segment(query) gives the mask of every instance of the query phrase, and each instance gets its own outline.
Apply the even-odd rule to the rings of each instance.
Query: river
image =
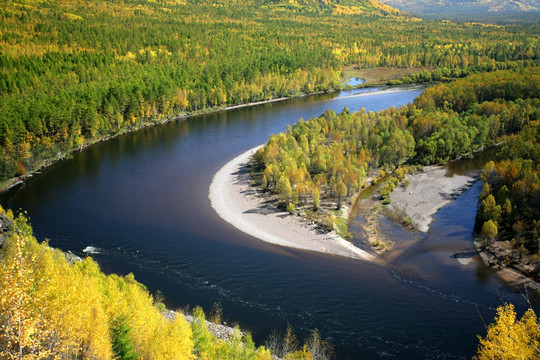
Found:
[[[0,195],[0,204],[5,208],[27,211],[37,239],[50,239],[50,245],[83,256],[91,254],[107,273],[132,274],[153,293],[160,289],[170,308],[189,309],[199,304],[209,311],[215,302],[221,302],[225,320],[251,331],[259,345],[274,331],[283,332],[290,323],[301,340],[316,328],[333,343],[337,359],[467,359],[474,354],[477,344],[476,334],[485,334],[484,321],[492,322],[497,305],[510,300],[523,312],[526,303],[520,292],[507,287],[475,258],[469,265],[461,265],[453,255],[458,252],[473,252],[472,230],[478,185],[474,186],[451,204],[438,212],[428,236],[411,235],[387,223],[384,229],[405,243],[403,253],[386,266],[332,256],[284,248],[262,242],[240,232],[217,216],[208,201],[208,189],[213,176],[226,162],[249,149],[266,141],[270,134],[282,131],[300,118],[308,119],[330,109],[339,112],[346,106],[351,112],[365,108],[373,111],[409,103],[423,91],[415,88],[392,93],[364,95],[366,90],[354,90],[338,94],[313,96],[198,116],[127,134],[87,149]]]

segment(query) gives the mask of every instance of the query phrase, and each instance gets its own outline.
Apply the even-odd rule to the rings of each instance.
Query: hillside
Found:
[[[471,0],[383,0],[384,3],[401,10],[421,15],[429,14],[432,15],[437,14],[441,15],[454,14],[474,14],[497,13],[514,13],[535,12],[540,11],[540,1],[536,0],[483,0],[479,1]]]
[[[289,0],[264,0],[261,2],[256,2],[257,4],[290,10],[304,12],[320,12],[328,14],[344,14],[349,15],[370,14],[393,15],[399,14],[399,10],[376,0]]]
[[[32,235],[32,229],[23,216],[15,217],[11,211],[5,211],[0,205],[0,329],[0,359],[132,359],[200,359],[205,360],[220,359],[270,360],[275,358],[268,349],[262,346],[256,347],[249,333],[209,323],[201,307],[194,308],[192,316],[186,316],[181,312],[168,311],[158,298],[154,298],[142,283],[137,282],[132,273],[125,276],[105,275],[91,257],[80,259],[73,255],[49,247],[47,243],[39,243]],[[300,350],[297,346],[289,346],[285,351],[275,352],[280,356],[292,360],[312,359],[312,354],[317,354],[319,359],[329,359],[330,348],[315,330]],[[276,348],[287,339],[276,335],[274,343]],[[217,309],[212,317],[215,322],[220,322],[221,312]],[[294,336],[289,328],[286,336]]]

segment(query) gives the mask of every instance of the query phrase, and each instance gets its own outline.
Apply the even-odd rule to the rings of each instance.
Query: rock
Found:
[[[228,326],[214,323],[206,320],[206,325],[209,331],[213,333],[218,339],[226,341],[230,339],[236,331],[236,329]],[[163,312],[163,316],[168,319],[173,320],[176,315],[176,312],[171,310],[167,310]],[[191,324],[194,320],[193,316],[189,315],[184,315],[185,319]],[[240,334],[243,335],[242,331]]]
[[[212,332],[218,339],[226,341],[233,337],[234,334],[236,330],[234,328],[224,325],[218,324],[208,321],[206,321],[206,325],[210,332]],[[190,315],[184,315],[186,319],[191,324],[194,320],[192,316]],[[241,332],[239,334],[243,335]]]
[[[11,234],[14,228],[14,225],[11,220],[8,219],[5,215],[1,214],[0,215],[0,248],[6,240],[7,239],[7,235]]]

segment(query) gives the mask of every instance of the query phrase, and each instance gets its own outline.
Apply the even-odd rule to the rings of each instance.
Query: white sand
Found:
[[[372,261],[376,260],[375,256],[354,246],[334,233],[324,233],[311,227],[300,218],[267,206],[262,198],[257,195],[256,191],[251,185],[250,173],[245,166],[251,157],[260,147],[259,146],[240,155],[222,167],[216,174],[210,186],[209,193],[211,204],[220,217],[242,231],[263,241],[283,246],[353,258]]]
[[[426,166],[423,171],[406,177],[410,183],[406,190],[401,187],[397,187],[390,196],[392,206],[397,209],[404,209],[407,215],[417,224],[420,231],[427,232],[431,223],[433,220],[432,215],[456,198],[477,180],[473,177],[469,176],[457,175],[450,177],[445,176],[447,171],[444,167],[438,166]]]
[[[422,86],[409,86],[405,87],[397,87],[389,88],[381,90],[369,90],[369,88],[366,88],[368,91],[358,93],[334,98],[330,100],[340,100],[349,98],[364,97],[376,95],[383,95],[401,92],[412,91],[423,88]]]

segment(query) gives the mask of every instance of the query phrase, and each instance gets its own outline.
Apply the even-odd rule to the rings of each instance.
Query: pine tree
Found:
[[[132,330],[129,324],[126,316],[118,316],[114,321],[111,328],[111,336],[113,347],[113,351],[116,356],[118,360],[136,360],[139,356],[132,342],[131,332]]]

